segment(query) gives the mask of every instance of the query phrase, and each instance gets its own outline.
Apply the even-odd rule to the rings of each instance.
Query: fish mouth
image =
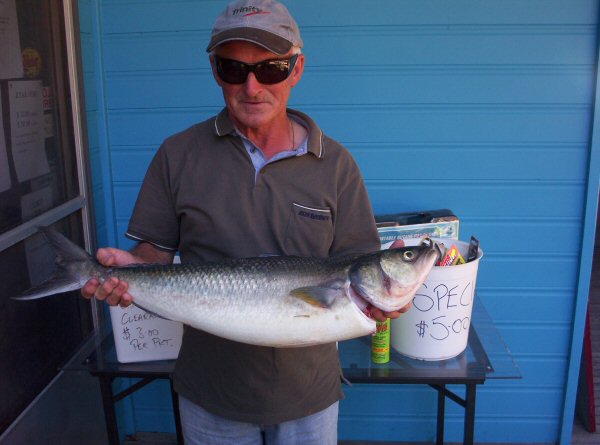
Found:
[[[371,311],[373,307],[385,312],[392,312],[397,311],[409,304],[415,293],[421,285],[423,283],[418,283],[405,289],[402,296],[395,298],[394,304],[383,304],[375,299],[366,294],[362,293],[358,286],[350,285],[349,288],[349,294],[350,298],[359,309],[369,318],[373,318]]]
[[[441,245],[437,242],[428,237],[422,240],[421,245],[425,245],[431,248],[428,252],[428,255],[434,254],[437,256],[435,263],[444,256],[444,252],[442,250],[443,245]]]
[[[380,265],[379,272],[382,281],[383,287],[390,301],[386,302],[382,301],[368,294],[359,283],[350,282],[348,288],[349,297],[366,316],[372,318],[371,308],[374,307],[384,312],[392,312],[397,311],[409,304],[416,293],[426,279],[432,268],[442,256],[442,251],[440,245],[429,238],[425,238],[421,241],[421,245],[429,248],[422,257],[422,261],[425,265],[418,279],[411,284],[402,285],[396,281],[383,270]]]
[[[350,283],[347,287],[347,295],[358,311],[367,319],[372,322],[379,321],[374,317],[373,308],[375,308],[383,312],[391,312],[397,310],[396,308],[378,304],[371,298],[363,293]],[[402,306],[403,307],[411,301],[413,295],[410,295]]]

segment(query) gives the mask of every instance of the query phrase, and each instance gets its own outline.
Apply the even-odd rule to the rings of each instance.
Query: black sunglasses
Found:
[[[225,82],[231,84],[243,84],[246,80],[250,72],[254,73],[256,78],[259,83],[268,85],[279,83],[288,78],[295,65],[298,55],[296,54],[288,59],[273,59],[267,60],[254,64],[249,64],[235,60],[223,58],[215,55],[214,60],[218,76]]]

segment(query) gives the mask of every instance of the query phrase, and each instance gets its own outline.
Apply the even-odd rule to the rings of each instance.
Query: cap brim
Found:
[[[206,51],[209,52],[218,46],[229,41],[240,40],[254,43],[276,54],[283,55],[287,54],[292,48],[292,42],[273,33],[259,29],[253,28],[235,28],[220,32],[212,37]]]

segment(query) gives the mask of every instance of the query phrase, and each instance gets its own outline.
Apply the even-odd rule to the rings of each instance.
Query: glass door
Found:
[[[0,435],[51,381],[58,373],[57,369],[72,353],[97,322],[96,307],[78,296],[76,292],[34,301],[15,301],[10,298],[47,278],[53,270],[54,254],[42,236],[36,234],[38,226],[51,226],[89,251],[92,247],[90,206],[87,181],[87,149],[84,145],[85,129],[79,87],[77,30],[73,5],[70,0],[0,0],[0,284],[0,416]]]

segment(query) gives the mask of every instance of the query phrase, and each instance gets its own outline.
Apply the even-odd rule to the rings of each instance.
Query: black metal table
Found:
[[[351,384],[427,384],[438,392],[436,442],[441,445],[444,441],[445,406],[447,398],[465,408],[463,444],[474,444],[475,411],[477,386],[489,379],[513,379],[521,377],[519,370],[480,300],[476,299],[473,310],[471,326],[466,350],[454,358],[438,361],[425,361],[408,358],[392,350],[390,362],[386,364],[373,364],[370,358],[370,336],[338,343],[343,375]],[[171,377],[175,361],[158,361],[135,363],[118,363],[111,328],[107,323],[88,340],[64,369],[85,369],[98,378],[101,390],[107,431],[110,445],[120,444],[115,403],[157,379],[168,379],[170,383],[178,444],[183,444],[179,415],[177,394],[173,390]],[[111,382],[120,377],[141,379],[129,387],[115,394]],[[448,389],[447,385],[466,385],[464,398]]]
[[[465,409],[463,444],[474,444],[475,411],[477,387],[489,379],[516,379],[521,378],[520,372],[503,340],[480,299],[476,298],[474,303],[467,348],[459,355],[450,359],[434,361],[427,361],[412,359],[402,355],[392,349],[389,363],[382,365],[372,363],[370,357],[370,341],[368,337],[339,343],[340,358],[344,375],[351,383],[377,384],[422,384],[430,386],[437,391],[437,411],[436,444],[444,444],[445,407],[447,398]],[[447,385],[464,385],[466,396],[462,397],[449,389]]]

